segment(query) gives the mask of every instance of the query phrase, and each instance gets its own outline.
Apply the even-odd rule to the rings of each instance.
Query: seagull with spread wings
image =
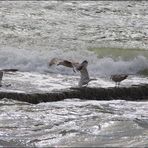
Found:
[[[49,66],[56,65],[62,65],[69,68],[72,68],[74,72],[76,72],[75,69],[79,64],[78,62],[74,62],[69,60],[65,60],[57,58],[54,58],[49,61]]]
[[[74,68],[73,69],[74,72],[79,71],[80,73],[80,78],[78,86],[80,87],[87,86],[90,81],[95,80],[97,79],[90,79],[89,74],[87,69],[88,63],[87,59],[86,61],[85,59],[82,63],[70,61],[69,60],[65,60],[56,58],[53,58],[51,61],[50,59],[49,66],[55,65],[54,64],[58,65],[62,65],[70,68]]]

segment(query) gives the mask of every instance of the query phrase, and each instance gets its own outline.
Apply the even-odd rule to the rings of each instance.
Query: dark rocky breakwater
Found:
[[[105,88],[89,87],[77,88],[63,89],[55,91],[52,91],[48,93],[31,93],[13,92],[0,92],[0,99],[7,98],[16,100],[23,101],[35,104],[42,102],[60,101],[61,100],[69,98],[76,98],[92,100],[110,100],[114,99],[115,100],[119,99],[136,101],[139,100],[147,100],[148,98],[148,84],[144,84],[146,85],[133,86],[126,88],[128,87],[115,87]]]

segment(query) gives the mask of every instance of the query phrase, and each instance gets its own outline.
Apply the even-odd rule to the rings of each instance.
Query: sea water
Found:
[[[0,68],[16,68],[23,72],[13,76],[5,75],[4,82],[10,82],[14,84],[16,89],[23,91],[21,84],[26,84],[26,90],[29,90],[28,84],[33,83],[37,90],[49,90],[43,85],[50,87],[52,80],[52,88],[56,89],[66,87],[77,84],[79,73],[74,73],[71,69],[61,66],[55,66],[49,67],[48,62],[55,57],[64,59],[73,60],[80,62],[87,59],[89,63],[88,68],[91,77],[98,78],[98,83],[93,83],[89,86],[99,86],[104,87],[115,86],[108,78],[113,74],[131,74],[135,77],[128,78],[127,81],[123,82],[123,86],[132,83],[147,83],[148,65],[148,56],[147,45],[148,31],[147,27],[148,21],[148,4],[145,0],[141,2],[135,1],[38,1],[0,1]],[[0,120],[0,146],[54,146],[58,147],[63,146],[124,146],[136,147],[137,146],[148,147],[148,140],[148,106],[147,102],[132,102],[120,100],[118,101],[82,101],[78,98],[68,99],[59,102],[45,103],[41,103],[36,105],[10,100],[4,98],[0,103],[1,107]],[[1,88],[1,90],[10,91],[9,88]]]

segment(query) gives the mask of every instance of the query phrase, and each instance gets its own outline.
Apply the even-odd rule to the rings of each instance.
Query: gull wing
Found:
[[[54,58],[49,61],[49,66],[56,65],[57,65],[62,61],[64,60],[58,58]]]

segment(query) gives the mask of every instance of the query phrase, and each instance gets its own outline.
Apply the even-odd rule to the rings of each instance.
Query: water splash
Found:
[[[85,50],[64,50],[60,49],[52,50],[47,50],[27,49],[20,49],[9,47],[6,48],[1,48],[0,51],[0,67],[3,68],[16,68],[20,70],[21,71],[27,71],[31,72],[32,71],[44,73],[45,72],[59,73],[64,74],[69,74],[76,75],[78,74],[74,74],[72,70],[63,66],[56,66],[48,67],[48,62],[54,57],[65,59],[71,59],[75,61],[81,62],[84,60],[88,60],[89,64],[88,69],[91,75],[95,76],[98,75],[104,76],[105,75],[110,75],[115,73],[119,73],[135,74],[141,70],[148,69],[148,60],[146,57],[142,56],[138,56],[134,58],[132,58],[128,60],[124,60],[121,58],[116,59],[109,57],[98,58],[97,54],[91,51]]]

